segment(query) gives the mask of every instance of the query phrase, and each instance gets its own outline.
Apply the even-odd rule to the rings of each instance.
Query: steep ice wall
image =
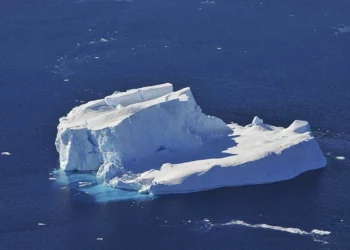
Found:
[[[116,94],[101,100],[90,102],[75,108],[65,117],[60,119],[56,144],[57,149],[60,154],[60,164],[62,169],[69,170],[98,170],[101,165],[112,164],[121,167],[130,162],[135,162],[154,155],[163,150],[174,152],[179,152],[201,146],[204,140],[217,136],[227,134],[231,131],[222,120],[204,115],[195,101],[189,87],[172,93],[172,84],[165,84]],[[110,103],[105,103],[108,98]],[[141,93],[142,98],[138,99]]]

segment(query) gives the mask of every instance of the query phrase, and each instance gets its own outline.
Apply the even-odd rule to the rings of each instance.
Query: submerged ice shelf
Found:
[[[226,124],[218,118],[205,115],[197,104],[189,88],[174,91],[171,83],[130,90],[123,92],[116,92],[102,99],[90,102],[74,108],[67,116],[60,119],[56,141],[56,147],[60,157],[60,166],[62,170],[97,171],[97,177],[112,187],[156,194],[179,193],[193,192],[229,186],[269,183],[290,179],[306,171],[321,168],[326,165],[326,160],[312,134],[308,123],[304,121],[295,121],[287,128],[276,127],[265,124],[262,119],[255,117],[251,125]]]

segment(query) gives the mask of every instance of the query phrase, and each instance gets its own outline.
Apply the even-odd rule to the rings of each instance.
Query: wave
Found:
[[[236,225],[248,227],[253,228],[259,228],[273,230],[277,231],[286,232],[294,234],[305,235],[327,235],[331,234],[331,232],[317,229],[314,229],[310,232],[298,228],[286,227],[277,226],[266,224],[250,224],[241,220],[233,220],[231,221],[226,223],[213,225],[217,227],[231,226]]]
[[[247,222],[240,220],[232,220],[228,222],[224,223],[213,223],[208,219],[207,218],[203,220],[203,225],[199,228],[204,232],[205,232],[209,231],[214,228],[219,228],[236,226],[240,226],[244,227],[261,229],[278,231],[293,234],[295,234],[307,236],[311,236],[315,242],[318,242],[323,244],[327,244],[329,243],[322,238],[329,235],[332,233],[330,231],[315,229],[308,231],[299,228],[289,227],[285,227],[273,225],[265,224],[266,223],[258,224],[251,224]]]

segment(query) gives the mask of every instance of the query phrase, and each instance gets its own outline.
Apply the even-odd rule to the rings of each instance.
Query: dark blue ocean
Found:
[[[138,249],[163,250],[295,249],[350,249],[350,2],[346,0],[322,0],[316,1],[294,0],[208,0],[129,0],[1,0],[0,5],[0,152],[10,152],[0,156],[0,249],[111,249],[134,250]],[[58,172],[58,155],[54,146],[58,119],[66,114],[75,106],[87,101],[100,98],[115,91],[156,84],[172,81],[176,90],[190,85],[197,102],[205,113],[242,124],[249,124],[255,114],[262,117],[266,123],[287,127],[295,119],[308,120],[329,163],[325,169],[309,172],[289,181],[266,185],[227,188],[191,194],[156,197],[141,196],[133,193],[102,188],[94,183],[93,176]],[[312,229],[328,231],[327,235],[311,234]],[[252,226],[240,225],[231,221],[242,221]],[[84,191],[84,186],[87,182],[94,185]],[[261,224],[276,226],[268,229]]]

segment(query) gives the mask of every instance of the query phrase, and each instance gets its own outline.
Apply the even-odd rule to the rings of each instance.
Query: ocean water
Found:
[[[350,249],[350,95],[350,4],[348,0],[292,1],[262,0],[227,1],[161,0],[148,1],[142,0],[2,0],[0,6],[0,151],[9,153],[0,155],[0,249],[192,249]],[[297,118],[309,121],[328,162],[327,168],[303,174],[292,180],[274,184],[219,189],[205,192],[159,197],[147,196],[103,187],[96,182],[92,175],[57,172],[58,158],[54,145],[58,120],[76,105],[121,90],[171,81],[177,89],[190,85],[198,103],[205,113],[223,118],[226,122],[249,123],[256,114],[271,124],[285,126]]]

